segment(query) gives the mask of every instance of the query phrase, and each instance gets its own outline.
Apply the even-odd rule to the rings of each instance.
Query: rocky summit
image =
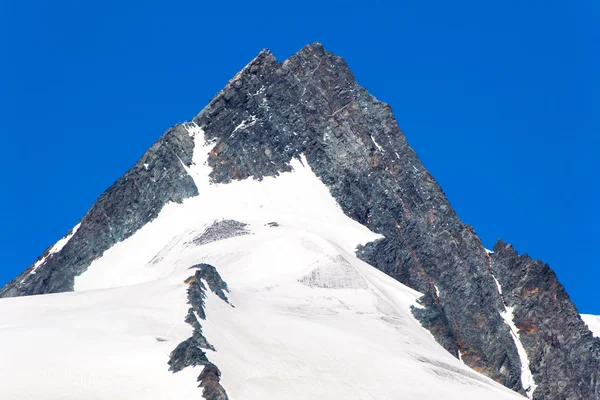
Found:
[[[293,279],[294,284],[314,290],[368,290],[373,281],[359,281],[354,268],[372,267],[419,293],[409,311],[449,354],[476,372],[465,372],[448,361],[432,361],[429,357],[415,356],[420,364],[434,365],[456,381],[473,379],[481,374],[522,395],[535,399],[600,399],[600,341],[592,335],[549,266],[519,253],[500,240],[491,252],[485,249],[473,228],[461,222],[440,187],[409,146],[389,106],[373,97],[357,81],[344,61],[315,42],[280,63],[266,49],[234,76],[197,116],[168,130],[123,177],[119,178],[96,202],[58,247],[52,246],[31,266],[0,291],[2,298],[79,291],[79,281],[83,290],[139,284],[166,277],[158,270],[171,258],[171,263],[195,269],[186,280],[187,299],[180,305],[193,332],[166,353],[165,370],[179,371],[200,366],[197,375],[205,398],[225,399],[237,390],[230,377],[234,370],[219,354],[229,351],[202,328],[211,325],[211,292],[218,293],[213,309],[225,310],[214,319],[236,312],[245,297],[235,298],[237,275],[219,276],[230,260],[225,254],[216,260],[196,249],[208,249],[221,244],[256,240],[263,233],[275,237],[286,230],[285,218],[261,221],[262,228],[255,228],[243,212],[246,203],[239,203],[239,216],[231,218],[232,209],[213,217],[209,206],[198,207],[194,215],[208,215],[204,228],[191,226],[169,236],[138,270],[124,263],[120,270],[102,263],[164,219],[167,214],[217,190],[239,185],[271,185],[306,167],[324,185],[343,215],[370,232],[370,239],[356,242],[350,253],[329,254],[326,258],[338,273],[324,267]],[[190,251],[190,265],[172,259],[176,252]],[[315,183],[297,193],[310,199]],[[388,373],[401,379],[404,371],[391,368]],[[108,282],[108,274],[115,274],[114,282],[93,285],[85,282]],[[410,324],[406,318],[399,326],[398,339],[403,341],[402,324]],[[264,210],[279,200],[269,200],[258,208]],[[278,265],[278,273],[285,274],[286,262]],[[369,363],[378,363],[378,354],[371,354]],[[234,332],[219,331],[219,336],[235,336]],[[353,398],[340,389],[338,398]],[[251,186],[235,195],[244,198]],[[200,169],[206,173],[206,181],[201,181]],[[241,394],[234,398],[260,398]],[[276,279],[267,291],[280,285]]]

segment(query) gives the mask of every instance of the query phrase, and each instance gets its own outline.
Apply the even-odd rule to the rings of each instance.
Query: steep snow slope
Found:
[[[293,172],[260,181],[246,180],[224,185],[210,185],[205,160],[210,147],[198,127],[188,126],[195,139],[194,164],[188,171],[198,187],[199,195],[180,204],[168,204],[157,218],[126,240],[112,247],[76,280],[76,292],[0,300],[0,393],[3,399],[145,399],[201,398],[202,390],[195,387],[200,366],[172,374],[167,365],[169,353],[192,332],[184,321],[187,309],[185,280],[194,273],[189,268],[201,261],[215,266],[229,287],[229,305],[210,292],[206,300],[206,320],[201,322],[205,336],[217,351],[208,351],[208,358],[222,371],[222,385],[233,400],[260,399],[514,399],[522,397],[472,370],[446,352],[411,315],[410,308],[421,295],[354,257],[355,246],[375,239],[379,236],[344,215],[326,188],[301,159],[292,161]]]
[[[224,241],[207,246],[204,261],[218,265],[231,290],[229,297],[234,309],[213,295],[208,298],[207,322],[202,325],[206,336],[216,349],[208,358],[222,370],[222,382],[232,399],[390,399],[399,398],[426,399],[459,398],[463,399],[520,397],[474,372],[444,351],[411,315],[409,309],[419,294],[360,261],[331,242],[317,235],[282,226],[271,232],[229,239],[244,255],[230,255],[231,249]]]

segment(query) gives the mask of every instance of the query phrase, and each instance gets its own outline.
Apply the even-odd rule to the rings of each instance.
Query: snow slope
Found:
[[[585,314],[581,314],[582,319],[587,325],[590,330],[596,337],[600,337],[600,316]]]
[[[188,368],[175,374],[168,371],[168,354],[193,331],[184,321],[187,310],[185,280],[194,273],[189,268],[201,261],[215,266],[229,287],[229,305],[210,292],[206,300],[207,321],[201,321],[205,336],[217,351],[208,351],[208,357],[222,372],[221,382],[231,400],[308,399],[516,399],[522,397],[472,370],[446,352],[412,316],[410,308],[421,295],[354,257],[356,245],[377,239],[378,235],[345,216],[326,188],[303,160],[293,160],[294,171],[258,182],[250,179],[225,185],[210,185],[205,160],[210,144],[205,144],[202,131],[197,126],[188,126],[195,139],[194,165],[188,169],[201,194],[180,204],[168,204],[157,218],[126,240],[107,251],[75,281],[76,292],[0,300],[0,396],[4,399],[154,399],[201,398],[201,390],[195,387],[200,368]],[[215,222],[232,219],[246,224],[245,234],[213,241],[200,240]]]
[[[182,321],[185,316],[185,290],[180,283],[166,280],[113,289],[4,299],[0,300],[0,398],[8,400],[61,400],[152,399],[197,398],[198,392],[195,381],[199,371],[188,369],[174,375],[168,371],[167,361],[175,343],[191,336],[191,328]]]

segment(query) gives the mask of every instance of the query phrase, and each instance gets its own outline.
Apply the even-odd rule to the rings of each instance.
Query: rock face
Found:
[[[512,246],[499,241],[494,247],[494,252],[491,257],[493,272],[500,283],[505,302],[514,309],[514,321],[519,330],[522,342],[527,350],[531,368],[539,388],[535,391],[536,398],[545,399],[561,398],[570,399],[600,399],[600,392],[597,384],[600,367],[600,340],[594,337],[580,317],[578,312],[554,273],[547,264],[533,260],[527,255],[519,256]]]
[[[377,100],[358,85],[343,59],[327,52],[319,43],[307,46],[280,64],[267,49],[262,52],[227,84],[193,120],[214,144],[208,158],[212,180],[218,184],[248,178],[260,179],[290,170],[290,159],[304,154],[312,169],[327,186],[345,214],[385,237],[358,249],[359,256],[367,262],[423,294],[423,308],[414,310],[415,315],[447,350],[476,370],[521,393],[525,393],[521,375],[522,362],[509,328],[501,316],[505,303],[513,308],[520,339],[526,351],[537,386],[533,398],[599,399],[596,377],[598,370],[598,344],[580,319],[575,308],[549,268],[505,249],[504,243],[490,259],[473,229],[459,220],[439,186],[423,166],[401,132],[389,106]],[[115,243],[123,240],[153,218],[168,201],[180,201],[198,193],[184,167],[191,164],[193,144],[185,129],[180,125],[168,131],[127,174],[104,193],[81,221],[81,227],[60,253],[53,255],[32,275],[32,267],[2,289],[0,296],[16,296],[72,290],[74,277],[82,273],[93,260]],[[214,382],[218,375],[206,368],[206,382]],[[501,295],[497,289],[495,276],[505,290]]]

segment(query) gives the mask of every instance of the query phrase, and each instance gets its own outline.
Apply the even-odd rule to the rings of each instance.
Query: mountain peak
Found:
[[[594,378],[600,371],[597,355],[599,344],[586,329],[561,285],[547,265],[519,256],[500,241],[489,256],[474,230],[459,219],[438,184],[408,145],[390,109],[359,85],[343,59],[327,51],[319,42],[307,45],[280,64],[269,50],[263,50],[230,81],[190,123],[179,124],[168,130],[122,178],[104,192],[56,252],[50,248],[41,259],[0,291],[2,297],[74,291],[76,278],[91,277],[89,268],[94,262],[96,277],[103,275],[99,265],[125,243],[146,244],[137,233],[151,229],[155,220],[171,221],[166,214],[198,202],[202,206],[164,226],[168,234],[137,263],[133,274],[124,262],[125,273],[113,267],[120,259],[104,262],[119,279],[141,281],[157,274],[157,265],[176,248],[190,252],[193,264],[204,263],[202,242],[193,238],[211,230],[217,241],[244,235],[250,218],[239,212],[253,205],[252,214],[267,218],[260,227],[278,227],[266,209],[280,210],[278,217],[289,218],[290,202],[302,209],[306,219],[313,194],[326,192],[330,198],[314,207],[328,207],[326,215],[342,215],[372,235],[357,248],[344,246],[330,258],[347,270],[348,265],[339,259],[356,258],[382,272],[423,295],[411,311],[444,349],[470,367],[522,394],[582,399],[598,397],[600,389]],[[291,280],[330,286],[341,284],[329,271],[317,271]],[[198,214],[225,221],[230,228],[188,225],[187,219]],[[273,181],[280,185],[297,176],[315,178],[301,187],[296,180],[284,191],[270,192]],[[184,346],[186,365],[209,365],[194,357],[205,357],[192,346]],[[336,234],[325,241],[337,243],[345,234],[333,225],[328,228]],[[307,230],[314,226],[308,223],[294,229]],[[212,199],[217,187],[227,189]],[[564,323],[548,323],[559,317]],[[573,372],[571,366],[585,366]],[[285,260],[277,267],[285,270]],[[233,213],[239,220],[230,220]]]

